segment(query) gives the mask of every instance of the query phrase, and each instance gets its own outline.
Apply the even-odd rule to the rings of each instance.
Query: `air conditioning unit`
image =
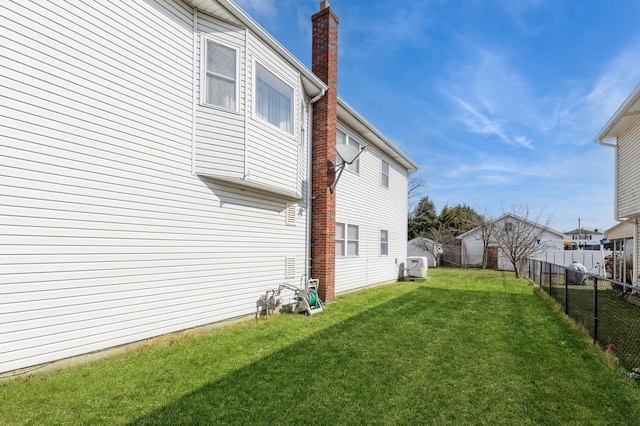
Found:
[[[413,281],[418,280],[422,280],[426,279],[427,275],[428,267],[428,261],[427,257],[421,256],[411,256],[407,258],[406,263],[400,263],[398,273],[399,279]]]

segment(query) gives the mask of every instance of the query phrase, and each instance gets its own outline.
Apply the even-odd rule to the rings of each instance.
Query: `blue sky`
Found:
[[[577,228],[579,216],[583,228],[607,228],[614,225],[614,150],[595,144],[592,140],[640,81],[640,0],[362,0],[329,0],[339,19],[339,95],[415,161],[421,167],[417,174],[426,182],[422,195],[429,196],[439,212],[445,205],[467,204],[480,213],[496,215],[525,204],[533,216],[550,221],[550,226],[562,232]],[[237,0],[239,5],[310,69],[311,15],[319,10],[319,0]]]

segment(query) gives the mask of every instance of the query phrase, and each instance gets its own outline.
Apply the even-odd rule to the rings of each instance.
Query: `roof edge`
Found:
[[[594,139],[594,143],[601,143],[607,140],[614,139],[616,135],[611,135],[609,134],[626,114],[632,105],[640,99],[640,83],[635,88],[601,130]]]

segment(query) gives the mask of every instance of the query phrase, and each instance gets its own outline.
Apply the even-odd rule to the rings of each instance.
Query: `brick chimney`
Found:
[[[312,170],[312,190],[311,261],[311,277],[319,279],[319,297],[326,302],[333,300],[335,296],[335,214],[336,204],[335,195],[329,191],[335,177],[335,172],[331,169],[336,163],[337,106],[337,65],[338,19],[329,6],[328,0],[320,2],[320,11],[312,15],[312,72],[329,86],[325,96],[315,103],[313,107]]]

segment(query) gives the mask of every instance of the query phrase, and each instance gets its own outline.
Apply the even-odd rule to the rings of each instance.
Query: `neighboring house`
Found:
[[[330,301],[337,293],[396,278],[395,259],[406,259],[407,177],[417,166],[336,94],[337,54],[333,31],[337,31],[337,18],[327,5],[313,17],[314,35],[313,72],[307,69],[240,8],[228,0],[135,0],[116,2],[11,2],[0,5],[0,116],[0,206],[0,372],[6,372],[256,312],[257,298],[284,282],[299,284],[309,277],[320,278],[320,297]],[[333,182],[336,140],[370,147],[344,173],[334,195],[328,190]],[[335,55],[327,60],[322,47]]]
[[[598,249],[601,243],[604,238],[604,232],[599,229],[593,229],[578,228],[564,233],[567,240],[573,243],[577,243],[578,247],[585,248]]]
[[[632,282],[632,277],[634,253],[634,235],[636,231],[635,222],[627,221],[629,222],[621,222],[605,231],[604,235],[612,249],[612,253],[608,253],[606,260],[607,271],[611,278],[623,282]]]
[[[442,245],[430,239],[421,237],[417,237],[407,242],[407,256],[418,256],[428,258],[428,267],[436,267],[438,263],[438,259],[442,254]]]
[[[539,253],[562,249],[563,234],[550,228],[546,227],[516,216],[512,214],[506,214],[490,222],[495,229],[506,229],[512,227],[516,221],[535,228],[534,232],[538,237],[536,243],[539,247]],[[483,261],[484,244],[480,228],[476,227],[456,237],[461,243],[461,248],[462,264],[465,266],[481,266]],[[500,248],[494,237],[490,238],[486,253],[487,259],[487,266],[490,269],[507,270],[513,270],[513,266],[500,250]]]
[[[615,219],[622,222],[632,223],[633,227],[633,245],[632,280],[633,284],[638,285],[640,278],[640,177],[640,85],[638,85],[610,119],[594,140],[601,145],[615,148]]]

